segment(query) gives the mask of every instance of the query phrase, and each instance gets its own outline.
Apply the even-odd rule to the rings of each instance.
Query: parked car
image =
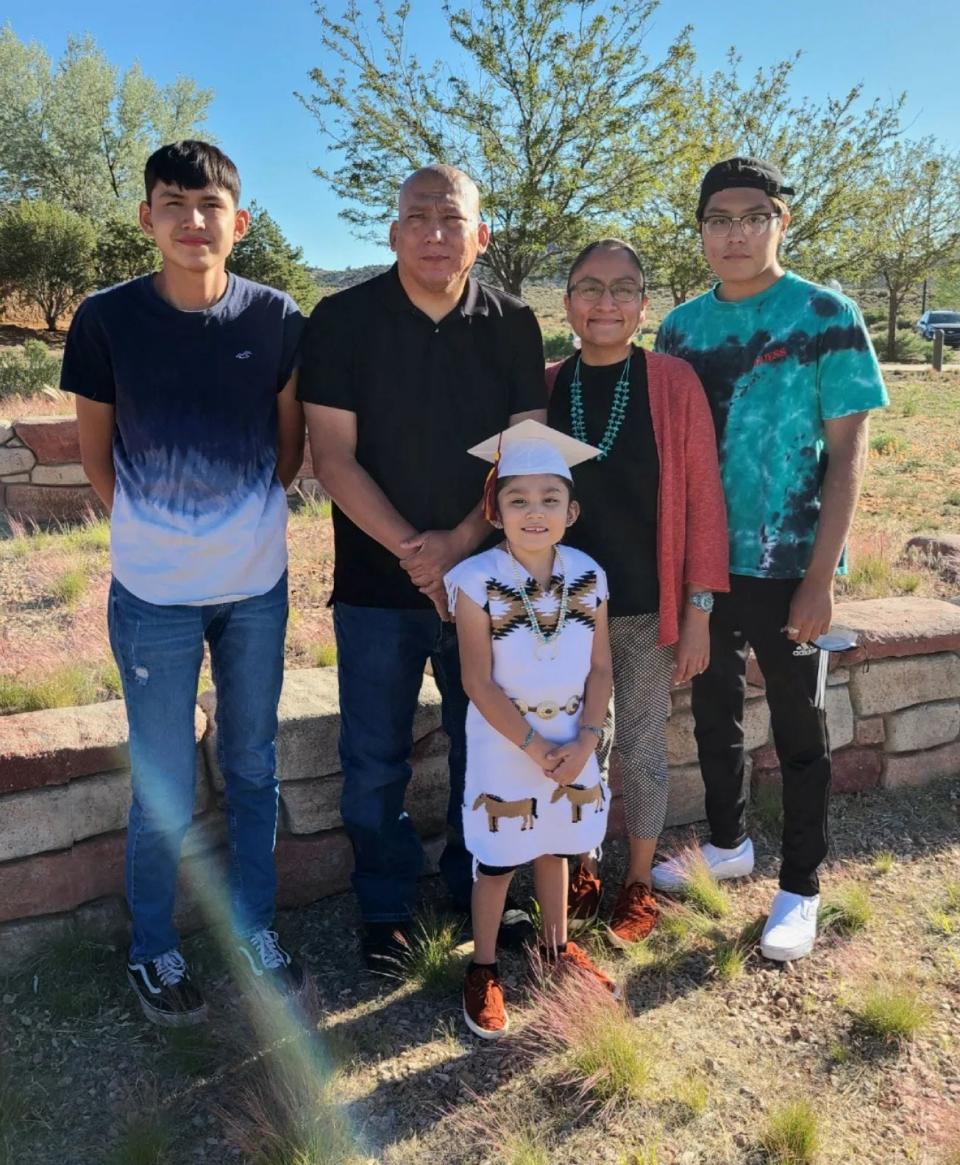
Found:
[[[944,335],[944,344],[956,348],[960,347],[960,312],[947,310],[925,311],[916,324],[915,329],[920,336],[927,340],[933,340],[937,331],[942,331]]]

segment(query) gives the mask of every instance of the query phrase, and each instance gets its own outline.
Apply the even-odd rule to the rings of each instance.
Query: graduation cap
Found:
[[[492,522],[496,515],[496,486],[498,477],[544,474],[553,474],[572,481],[571,467],[597,456],[599,449],[531,419],[527,419],[489,438],[468,450],[471,455],[492,463],[492,467],[486,478],[483,497],[483,511],[487,520]]]

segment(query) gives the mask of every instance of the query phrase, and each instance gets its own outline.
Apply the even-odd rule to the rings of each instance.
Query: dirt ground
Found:
[[[305,1021],[299,1040],[287,1031],[254,1034],[259,1012],[239,1000],[213,940],[200,934],[187,941],[186,951],[206,986],[213,1014],[209,1026],[181,1039],[144,1024],[122,976],[123,946],[103,944],[54,949],[29,972],[0,983],[0,1146],[6,1136],[6,1165],[170,1165],[197,1160],[209,1165],[259,1161],[293,1165],[294,1156],[258,1157],[237,1147],[235,1125],[248,1128],[257,1111],[250,1085],[265,1055],[275,1070],[306,1043],[310,1058],[299,1062],[303,1095],[317,1097],[335,1069],[329,1091],[354,1149],[303,1156],[298,1165],[345,1165],[349,1162],[538,1165],[575,1161],[588,1165],[757,1165],[759,1131],[778,1104],[801,1097],[812,1101],[821,1136],[817,1165],[947,1165],[960,1144],[960,913],[938,910],[960,894],[960,784],[955,780],[897,794],[877,791],[833,800],[832,850],[823,874],[825,902],[859,886],[868,896],[870,916],[863,930],[847,938],[824,933],[813,955],[785,968],[765,962],[751,947],[741,976],[726,982],[715,972],[717,944],[763,914],[774,890],[778,848],[769,807],[753,825],[759,863],[754,876],[730,888],[731,912],[705,932],[626,957],[590,938],[596,956],[626,989],[622,1023],[632,1026],[650,1057],[650,1078],[632,1102],[589,1107],[577,1098],[557,1059],[524,1053],[540,1014],[529,1003],[524,958],[508,953],[501,958],[515,1032],[499,1044],[486,1044],[467,1034],[459,1014],[460,952],[453,957],[450,980],[433,992],[363,972],[355,937],[357,919],[353,897],[345,894],[284,915],[279,929],[308,962],[316,984],[316,1020]],[[882,1041],[858,1032],[851,1013],[867,988],[879,982],[912,986],[929,1009],[926,1022],[914,1039]],[[150,1157],[133,1154],[145,1126],[166,1129]],[[620,845],[610,845],[604,875],[615,886],[623,855]],[[440,880],[430,877],[421,883],[424,902],[443,908]],[[688,830],[664,837],[667,849],[690,839]]]

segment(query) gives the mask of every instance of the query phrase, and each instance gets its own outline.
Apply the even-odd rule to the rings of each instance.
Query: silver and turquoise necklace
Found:
[[[508,545],[506,551],[511,561],[514,576],[530,629],[536,641],[534,651],[537,658],[556,659],[556,643],[565,625],[569,604],[569,586],[567,574],[559,548],[555,548],[555,564],[562,574],[562,587],[560,605],[556,626],[552,632],[543,631],[538,614],[527,592],[527,586],[521,574],[518,563]]]
[[[609,416],[596,459],[601,462],[608,456],[614,444],[624,419],[630,395],[629,379],[632,351],[627,356],[622,372],[616,383]],[[578,354],[570,390],[571,425],[574,435],[578,440],[589,443],[586,431],[583,408],[581,373],[581,358]]]

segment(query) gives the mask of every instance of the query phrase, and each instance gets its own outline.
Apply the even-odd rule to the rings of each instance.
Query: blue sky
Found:
[[[331,161],[315,121],[294,97],[294,90],[310,93],[309,69],[325,62],[319,36],[320,22],[309,0],[235,0],[230,4],[144,5],[116,0],[87,0],[81,5],[65,0],[5,0],[2,17],[21,39],[39,41],[53,58],[59,57],[69,33],[91,33],[112,63],[125,68],[138,59],[146,72],[162,83],[183,72],[216,93],[207,125],[241,168],[245,196],[266,206],[311,263],[328,269],[390,260],[386,248],[355,239],[337,215],[338,203],[312,170]],[[806,0],[799,5],[767,0],[729,0],[722,6],[706,0],[664,0],[653,21],[646,48],[654,58],[685,24],[693,24],[698,58],[706,71],[721,66],[728,46],[736,45],[750,71],[801,50],[804,54],[794,73],[794,91],[819,101],[863,81],[868,96],[887,99],[906,89],[909,95],[905,122],[916,136],[932,132],[951,148],[960,148],[960,87],[956,83],[956,46],[960,37],[960,9],[943,1],[880,5],[873,0]],[[411,45],[423,62],[443,56],[448,46],[439,2],[412,0]],[[341,12],[343,0],[331,0],[330,9]]]

